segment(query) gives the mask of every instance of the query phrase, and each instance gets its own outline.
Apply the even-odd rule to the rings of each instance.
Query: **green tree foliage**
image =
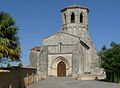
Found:
[[[18,67],[23,67],[23,64],[20,62],[18,65]]]
[[[118,44],[114,42],[112,42],[110,46],[110,48],[106,48],[106,46],[105,46],[101,49],[100,54],[99,52],[100,58],[101,60],[100,61],[101,65],[102,69],[103,67],[106,73],[107,79],[107,80],[111,82],[120,82],[120,44]]]
[[[11,64],[9,62],[7,65],[7,68],[12,68]]]
[[[20,51],[21,53],[20,49],[19,36],[18,38],[17,33],[18,29],[15,24],[15,20],[7,13],[3,12],[0,12],[0,62],[4,61],[4,60],[19,61],[20,59]]]

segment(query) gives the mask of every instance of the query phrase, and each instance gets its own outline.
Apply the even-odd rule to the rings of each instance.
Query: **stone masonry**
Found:
[[[62,24],[61,31],[51,36],[49,36],[43,39],[43,44],[39,46],[37,46],[31,49],[30,56],[31,67],[32,66],[37,67],[37,71],[38,77],[39,79],[44,78],[51,76],[60,77],[71,77],[81,79],[95,79],[97,76],[98,78],[103,74],[103,70],[99,67],[99,58],[96,51],[95,47],[90,38],[88,32],[88,15],[89,11],[87,7],[80,6],[76,5],[72,5],[64,8],[61,10],[62,20]]]

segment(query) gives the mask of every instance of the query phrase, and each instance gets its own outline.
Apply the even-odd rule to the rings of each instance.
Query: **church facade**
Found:
[[[101,75],[103,72],[101,68],[99,66],[99,58],[97,54],[97,52],[94,45],[91,40],[88,31],[88,15],[89,11],[87,7],[86,7],[75,5],[71,6],[69,6],[64,8],[61,10],[62,20],[62,24],[61,31],[45,38],[43,40],[43,44],[39,46],[37,46],[31,49],[30,54],[30,62],[31,66],[33,66],[37,68],[37,74],[39,78],[45,78],[50,76],[59,77],[75,77],[82,78],[87,77],[88,79],[92,77],[94,78],[97,76]]]

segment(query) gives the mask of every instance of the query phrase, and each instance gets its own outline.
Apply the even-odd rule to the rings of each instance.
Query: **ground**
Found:
[[[77,80],[70,78],[60,78],[62,77],[58,78],[60,77],[56,78],[51,77],[49,78],[48,78],[44,80],[38,82],[38,83],[28,86],[27,88],[120,88],[120,84],[112,83],[105,82],[99,81],[92,81],[88,80],[90,81]]]

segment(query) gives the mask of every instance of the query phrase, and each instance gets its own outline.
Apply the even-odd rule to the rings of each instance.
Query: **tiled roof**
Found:
[[[70,5],[72,6],[68,6],[62,9],[61,12],[65,11],[67,9],[72,9],[76,8],[87,9],[88,13],[89,11],[90,10],[86,7],[77,5]]]

